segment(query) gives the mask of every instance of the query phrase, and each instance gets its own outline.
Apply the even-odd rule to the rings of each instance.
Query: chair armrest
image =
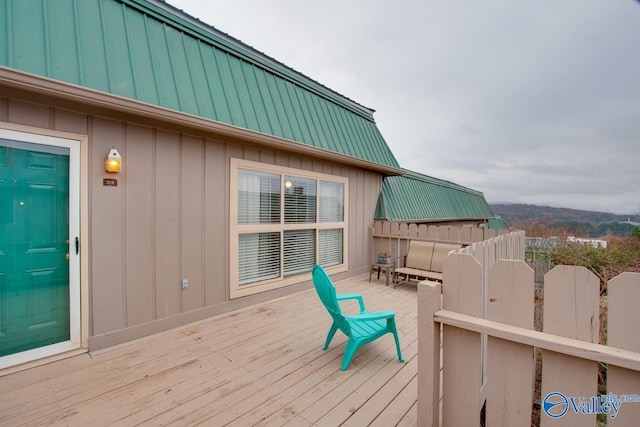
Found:
[[[364,312],[358,315],[345,316],[345,318],[356,321],[379,320],[393,318],[396,314],[392,311],[387,311],[381,311],[370,313],[372,312]]]
[[[342,294],[336,295],[337,300],[340,301],[354,299],[358,300],[359,305],[360,309],[360,313],[364,313],[366,311],[363,299],[361,295],[356,293],[349,293],[347,294]]]

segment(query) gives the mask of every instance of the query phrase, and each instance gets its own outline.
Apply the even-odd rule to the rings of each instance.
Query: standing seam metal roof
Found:
[[[410,171],[406,171],[405,175],[385,177],[379,197],[375,215],[376,219],[395,221],[417,221],[440,220],[469,219],[489,219],[495,217],[482,193],[456,184]]]
[[[39,0],[5,0],[0,3],[0,65],[229,124],[312,146],[399,170],[398,164],[375,123],[372,110],[362,106],[164,2],[156,0],[58,0],[54,2]]]

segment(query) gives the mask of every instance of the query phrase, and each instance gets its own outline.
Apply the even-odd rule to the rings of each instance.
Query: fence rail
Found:
[[[600,298],[600,279],[583,267],[557,266],[544,276],[544,314],[542,332],[534,329],[534,272],[523,260],[524,244],[520,249],[520,234],[505,238],[512,243],[502,243],[516,254],[514,261],[502,256],[507,250],[497,248],[497,241],[482,242],[450,255],[445,261],[443,284],[421,282],[418,288],[419,355],[418,364],[418,424],[422,426],[444,426],[479,425],[481,410],[485,405],[486,425],[525,426],[532,424],[536,378],[540,381],[540,426],[595,425],[597,413],[607,417],[607,426],[637,426],[640,415],[640,380],[640,335],[634,330],[640,323],[640,273],[624,273],[608,282],[608,298]],[[606,308],[607,344],[600,342],[600,314]],[[599,382],[608,391],[605,398],[598,388],[601,363],[607,364],[606,378]],[[536,371],[536,354],[542,352],[542,371]]]

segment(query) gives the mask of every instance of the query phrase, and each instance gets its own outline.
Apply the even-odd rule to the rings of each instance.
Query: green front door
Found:
[[[65,148],[0,139],[0,357],[70,340],[69,277],[69,149]]]

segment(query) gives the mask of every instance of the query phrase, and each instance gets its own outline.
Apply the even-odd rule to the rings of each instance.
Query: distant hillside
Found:
[[[628,221],[635,223],[640,223],[640,215],[619,215],[611,213],[589,211],[524,204],[494,203],[496,204],[489,204],[493,212],[504,220],[507,225],[516,227],[523,223],[540,222],[548,224],[556,224],[560,223],[569,224],[584,224],[592,228],[595,234],[606,234],[607,230],[611,228],[611,225]],[[625,229],[632,229],[633,225],[622,224]],[[615,232],[611,234],[621,234]]]

